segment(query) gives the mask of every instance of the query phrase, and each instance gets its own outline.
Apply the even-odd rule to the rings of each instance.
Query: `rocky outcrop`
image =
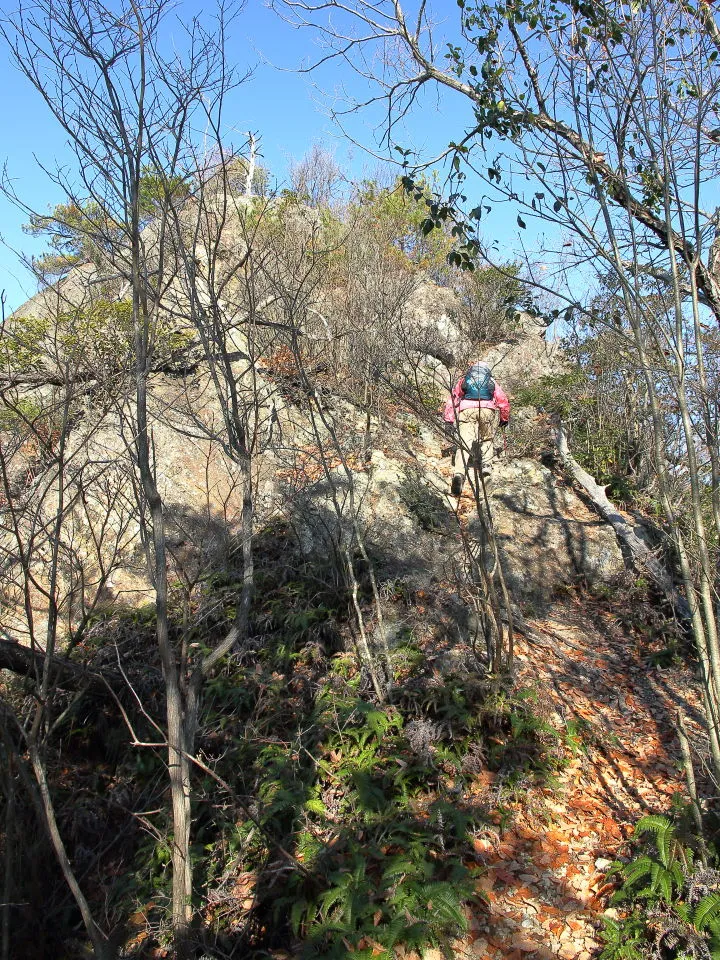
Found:
[[[492,366],[494,375],[504,388],[511,392],[535,382],[546,376],[560,373],[565,365],[562,350],[557,339],[548,335],[548,328],[545,322],[524,313],[519,316],[516,329],[512,338],[493,346],[483,353],[483,358]]]
[[[412,589],[430,590],[441,581],[452,581],[463,562],[460,535],[463,523],[472,534],[472,519],[458,515],[456,502],[448,497],[450,462],[442,457],[443,434],[433,420],[435,399],[443,396],[468,358],[458,355],[459,334],[453,323],[453,292],[424,283],[409,301],[403,337],[411,333],[416,353],[406,369],[408,386],[429,391],[431,401],[372,421],[349,400],[327,395],[324,415],[312,423],[301,398],[284,397],[272,364],[253,370],[252,387],[258,397],[254,484],[259,524],[278,513],[290,520],[303,554],[327,560],[361,536],[384,581],[401,580]],[[201,365],[190,375],[154,374],[151,379],[151,416],[159,489],[166,505],[170,554],[176,568],[196,569],[226,555],[236,529],[241,505],[238,470],[217,438],[222,436],[222,413],[209,376]],[[496,466],[491,509],[506,581],[514,599],[546,604],[559,586],[583,580],[608,584],[624,568],[612,529],[586,507],[560,477],[535,460],[509,458]],[[121,544],[103,588],[105,602],[138,605],[151,600],[139,521],[113,506],[103,530],[109,555]],[[547,340],[544,327],[526,315],[511,339],[482,353],[493,365],[497,379],[509,392],[563,367],[559,346]],[[107,477],[125,511],[132,497],[131,435],[120,414],[110,412],[90,437],[77,437],[85,458]],[[78,544],[93,542],[93,531],[78,513],[74,535]],[[64,293],[71,300],[89,279],[82,270],[63,283],[80,285]],[[30,302],[18,315],[31,315],[49,304],[40,297]],[[238,379],[248,368],[247,359],[237,361]]]
[[[548,468],[530,460],[512,460],[496,466],[493,477],[492,514],[508,589],[515,599],[544,604],[551,600],[555,592],[575,583],[584,582],[595,585],[611,585],[624,569],[623,557],[612,529],[583,503],[574,491]]]
[[[479,529],[469,497],[458,516],[456,500],[448,496],[449,461],[442,461],[435,446],[416,446],[416,456],[400,461],[375,450],[367,472],[335,471],[331,481],[324,480],[308,489],[296,512],[304,551],[324,555],[336,547],[340,536],[352,537],[353,518],[358,524],[370,553],[378,562],[381,577],[388,580],[402,579],[409,589],[431,591],[437,582],[452,580],[464,563],[460,536],[461,526],[477,538]],[[536,461],[511,459],[498,464],[493,472],[490,508],[506,581],[513,600],[541,606],[548,604],[558,590],[577,583],[612,585],[624,569],[623,557],[612,529],[590,510],[562,479]],[[352,502],[348,492],[351,480],[356,491]]]

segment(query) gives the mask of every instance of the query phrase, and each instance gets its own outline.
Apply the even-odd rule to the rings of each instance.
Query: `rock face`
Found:
[[[529,460],[515,460],[497,465],[493,477],[492,511],[508,588],[515,599],[546,604],[558,588],[582,580],[595,584],[610,584],[622,571],[625,565],[612,529],[587,508],[577,495],[547,468]]]
[[[418,285],[411,295],[405,309],[408,329],[412,330],[411,344],[416,351],[438,359],[450,367],[462,361],[460,356],[465,346],[458,326],[453,318],[457,305],[454,293],[450,290],[425,282]]]
[[[612,529],[587,508],[577,495],[547,468],[530,459],[502,461],[493,469],[491,511],[507,586],[513,600],[542,607],[549,603],[557,590],[578,582],[611,585],[625,568],[623,558]],[[390,458],[375,450],[368,472],[352,472],[355,489],[354,518],[372,557],[378,560],[382,579],[401,579],[410,589],[431,591],[435,582],[451,580],[463,562],[454,498],[448,497],[448,462],[428,455],[409,463]],[[342,528],[344,537],[351,537],[353,522],[348,477],[338,470],[334,495],[338,510],[333,506],[333,492],[326,480],[309,488],[297,512],[302,545],[307,554],[324,555],[337,548]],[[469,502],[461,520],[472,537],[479,535]]]
[[[438,582],[450,583],[463,562],[458,521],[472,531],[472,522],[449,497],[450,461],[441,457],[445,439],[430,405],[418,414],[421,405],[367,420],[363,410],[346,399],[328,396],[324,422],[312,424],[302,398],[284,397],[271,363],[262,376],[256,364],[252,389],[260,385],[254,488],[259,524],[278,513],[289,519],[303,554],[339,563],[343,548],[355,551],[361,536],[383,582],[402,581],[412,589],[432,590]],[[167,508],[169,548],[174,563],[192,568],[226,554],[237,525],[242,500],[237,468],[219,442],[208,439],[223,416],[206,372],[198,368],[192,378],[156,373],[152,378],[153,441],[158,468],[158,484]],[[513,459],[511,455],[495,467],[491,508],[507,584],[514,599],[546,604],[559,586],[581,580],[608,583],[623,570],[623,561],[612,530],[593,514],[560,477],[534,459]],[[417,384],[431,385],[440,399],[466,359],[451,355],[457,345],[450,291],[425,287],[416,291],[407,313],[417,329],[415,356],[409,362]],[[104,528],[103,549],[114,556],[114,570],[103,585],[103,601],[139,605],[151,599],[138,520],[112,515]],[[563,367],[559,347],[546,341],[543,328],[527,317],[514,339],[483,353],[507,392]],[[131,502],[131,438],[111,414],[85,444],[87,460],[116,480],[119,504]],[[77,543],[93,538],[77,519]],[[38,311],[37,297],[26,310]]]
[[[519,320],[516,336],[511,340],[495,345],[484,353],[483,357],[492,367],[495,378],[510,392],[534,382],[545,376],[561,372],[563,365],[562,351],[557,341],[548,337],[546,325],[527,314],[522,314]]]

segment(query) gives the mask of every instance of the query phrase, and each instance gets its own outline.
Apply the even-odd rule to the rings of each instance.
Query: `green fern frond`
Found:
[[[382,919],[378,927],[378,938],[383,945],[390,947],[394,946],[405,941],[408,927],[408,921],[404,914],[398,912],[389,922],[383,923]]]
[[[426,885],[422,888],[422,896],[426,900],[428,912],[443,924],[464,931],[467,927],[467,921],[463,913],[461,901],[453,889],[446,884],[437,883]]]
[[[651,885],[643,888],[632,895],[636,899],[648,899],[653,900],[656,896],[656,892],[655,888]]]
[[[394,880],[395,878],[404,876],[411,877],[423,877],[428,875],[428,870],[432,870],[432,866],[420,859],[414,860],[405,855],[398,855],[392,859],[383,872],[382,877],[384,883],[386,884]]]
[[[377,736],[383,736],[392,725],[392,719],[384,711],[374,710],[370,710],[366,715],[365,719],[368,726]]]
[[[668,821],[667,825],[658,831],[656,837],[656,843],[661,862],[667,868],[675,860],[678,846],[675,836],[675,828],[673,824]]]
[[[624,878],[624,886],[630,886],[636,883],[641,879],[650,875],[654,862],[648,855],[643,855],[622,867],[621,872]]]
[[[666,816],[655,814],[650,814],[640,819],[637,823],[635,829],[635,835],[647,832],[657,834],[661,831],[673,826],[671,822]]]
[[[345,886],[334,886],[324,892],[320,898],[320,914],[325,918],[329,917],[336,905],[342,905],[344,907],[347,901],[348,891]]]
[[[660,815],[648,815],[639,820],[635,829],[636,836],[645,833],[650,833],[654,835],[660,859],[664,867],[668,867],[675,858],[676,851],[675,838],[676,827],[667,817]]]
[[[291,909],[290,924],[292,932],[295,936],[299,936],[303,926],[304,915],[308,905],[306,900],[300,899],[294,902]]]
[[[658,867],[654,880],[654,884],[664,899],[666,903],[671,904],[673,897],[673,887],[672,876],[668,870]]]
[[[626,943],[619,947],[614,955],[620,960],[643,960],[644,954],[636,947],[634,943]]]
[[[678,890],[682,889],[685,883],[685,875],[679,862],[677,860],[670,865],[669,869]]]
[[[682,921],[687,924],[691,924],[692,922],[691,916],[692,912],[688,905],[681,901],[676,900],[673,904],[673,909]]]
[[[711,928],[714,922],[720,919],[720,894],[713,892],[705,896],[698,904],[694,912],[693,919],[693,923],[697,930],[702,931]]]

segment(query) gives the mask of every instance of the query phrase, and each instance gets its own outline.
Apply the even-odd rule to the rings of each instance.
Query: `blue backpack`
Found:
[[[495,383],[493,379],[489,368],[483,365],[475,364],[469,369],[465,375],[462,386],[465,399],[474,400],[492,400],[495,392]]]

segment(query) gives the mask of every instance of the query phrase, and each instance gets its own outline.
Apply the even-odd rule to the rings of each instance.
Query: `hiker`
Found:
[[[494,382],[490,365],[483,361],[477,361],[456,383],[445,406],[443,418],[455,442],[453,465],[456,471],[452,479],[451,492],[452,496],[461,496],[467,470],[474,466],[481,471],[483,478],[489,478],[496,451],[495,437],[499,426],[504,429],[509,422],[510,410],[509,400],[503,390]]]

